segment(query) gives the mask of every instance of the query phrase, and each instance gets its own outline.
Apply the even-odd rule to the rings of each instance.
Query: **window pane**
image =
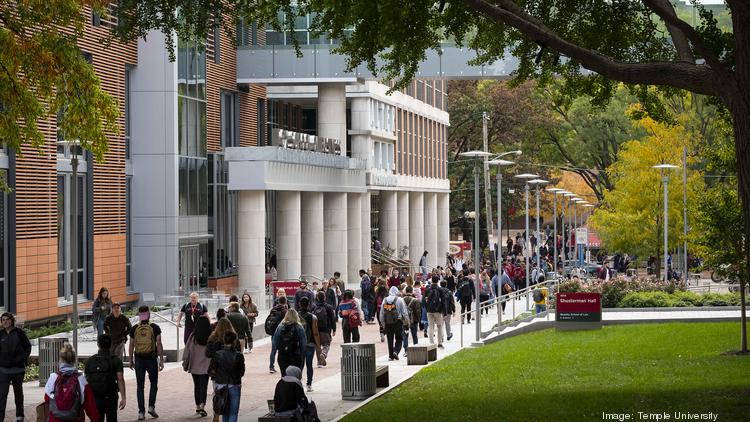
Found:
[[[207,215],[208,213],[208,183],[207,160],[203,159],[197,160],[198,166],[198,177],[199,197],[200,201],[199,206],[199,215]]]
[[[187,89],[188,67],[187,63],[188,59],[187,49],[186,46],[186,42],[180,38],[178,41],[178,95],[187,95]]]
[[[206,157],[207,151],[207,135],[206,130],[207,126],[206,119],[206,106],[205,102],[198,102],[197,104],[198,120],[199,124],[198,131],[198,147],[196,155],[202,157]]]
[[[58,229],[57,233],[58,243],[58,251],[57,255],[58,271],[65,271],[65,247],[64,224],[64,219],[65,215],[64,210],[64,198],[65,190],[64,188],[65,176],[59,175],[57,178],[57,225]],[[58,297],[61,297],[65,295],[64,284],[64,274],[60,273],[58,276]]]
[[[196,97],[205,100],[206,96],[206,56],[205,47],[204,43],[198,43],[198,46],[196,48],[196,74],[197,92]]]
[[[197,102],[193,100],[186,100],[188,113],[189,118],[187,126],[187,156],[197,156],[197,135],[198,131],[197,112]]]
[[[197,164],[198,160],[192,159],[188,159],[189,169],[189,177],[188,188],[189,192],[188,207],[188,215],[195,216],[193,215],[198,215],[198,204],[199,198]]]
[[[179,111],[178,113],[179,151],[179,155],[187,155],[188,126],[189,121],[188,116],[188,107],[186,98],[178,96],[178,107]]]
[[[187,215],[188,205],[188,181],[187,162],[187,158],[180,158],[179,161],[179,215],[183,216]]]
[[[87,235],[85,215],[86,197],[86,181],[84,175],[78,175],[78,190],[77,225],[78,223],[77,230],[78,236],[77,240],[78,256],[77,258],[78,262],[78,269],[83,270],[84,266]]]

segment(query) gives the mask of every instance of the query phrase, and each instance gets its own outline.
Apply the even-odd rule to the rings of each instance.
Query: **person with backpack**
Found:
[[[326,359],[329,351],[333,336],[335,336],[337,322],[335,310],[326,301],[326,292],[320,291],[316,295],[316,301],[313,307],[312,313],[316,316],[318,329],[320,340],[320,353],[318,359],[318,367],[326,366]]]
[[[365,323],[372,324],[375,317],[375,303],[376,299],[374,287],[370,278],[363,268],[359,270],[359,275],[361,279],[360,284],[362,303],[362,310],[364,311],[365,319]]]
[[[84,374],[80,373],[76,366],[76,354],[71,344],[65,342],[59,353],[59,369],[50,375],[44,389],[44,400],[49,406],[47,422],[68,421],[84,421],[87,415],[91,421],[100,421],[100,415],[92,387],[88,382]]]
[[[451,319],[453,315],[455,315],[456,308],[455,303],[453,292],[447,288],[447,280],[442,280],[439,284],[444,294],[445,308],[445,312],[443,318],[445,327],[446,339],[448,341],[452,340],[453,335],[451,331]]]
[[[129,318],[122,314],[120,303],[113,303],[111,314],[107,316],[104,322],[104,333],[110,335],[112,344],[110,350],[113,356],[117,356],[121,359],[123,358],[128,335],[132,327]]]
[[[398,287],[390,287],[389,294],[382,302],[380,312],[380,319],[384,325],[387,338],[389,356],[389,360],[398,360],[403,342],[403,326],[410,326],[410,321],[409,312],[403,299],[399,295]]]
[[[267,335],[273,336],[281,322],[285,318],[288,308],[286,296],[278,299],[278,303],[272,308],[264,324],[264,328]],[[272,374],[276,372],[274,365],[275,365],[277,350],[275,342],[272,342],[270,355],[269,372]]]
[[[150,314],[149,307],[144,305],[138,308],[139,323],[131,328],[130,335],[131,340],[129,348],[130,362],[130,369],[135,369],[137,386],[138,420],[145,420],[144,390],[145,386],[145,377],[148,373],[150,385],[148,405],[148,413],[154,418],[158,418],[155,408],[156,397],[158,389],[158,374],[164,367],[164,356],[161,338],[161,330],[158,325],[150,322]]]
[[[123,370],[123,363],[121,359],[111,353],[112,339],[110,335],[104,334],[97,338],[98,352],[86,360],[84,367],[85,377],[93,392],[97,409],[100,415],[99,422],[105,422],[105,417],[108,422],[116,422],[118,409],[123,410],[126,405],[126,391]],[[118,407],[117,398],[119,393],[121,399]]]
[[[342,331],[344,340],[344,344],[360,341],[359,327],[362,321],[360,308],[357,303],[351,290],[348,289],[343,292],[342,300],[337,309],[338,314],[342,321]]]
[[[292,365],[302,368],[306,350],[306,336],[305,331],[300,322],[299,314],[294,309],[290,309],[286,313],[285,317],[274,333],[272,340],[278,352],[278,362],[282,376],[286,376],[286,368]]]
[[[315,314],[310,311],[310,302],[306,296],[300,299],[300,310],[299,312],[300,322],[304,330],[306,339],[305,341],[306,345],[304,353],[305,359],[303,363],[302,369],[307,368],[307,391],[312,393],[313,365],[313,358],[316,354],[319,362],[325,363],[325,359],[321,358],[320,338],[318,326],[318,320]]]
[[[0,318],[3,327],[0,331],[0,407],[1,415],[5,415],[7,400],[11,384],[13,387],[16,410],[16,420],[21,422],[24,418],[24,406],[23,383],[26,366],[32,349],[31,344],[24,330],[15,326],[15,316],[9,312],[4,312]]]
[[[237,350],[236,345],[238,341],[237,334],[231,330],[224,334],[223,348],[215,353],[210,362],[208,372],[214,380],[213,408],[216,415],[222,415],[221,422],[237,422],[240,405],[242,378],[245,372],[245,360],[241,350]]]
[[[185,345],[189,337],[193,330],[194,324],[197,318],[202,315],[208,313],[208,309],[198,301],[199,297],[198,292],[192,292],[190,295],[190,301],[184,305],[181,309],[176,322],[178,327],[181,327],[181,322],[184,316],[185,320],[185,326],[183,340]]]
[[[247,316],[241,310],[238,302],[232,301],[229,306],[229,311],[227,314],[227,318],[232,325],[240,343],[241,347],[241,352],[245,350],[247,337],[250,337],[250,325]]]
[[[532,298],[534,302],[535,306],[535,314],[538,315],[546,310],[546,305],[548,294],[548,288],[545,286],[537,286],[532,292]],[[543,276],[539,276],[538,283],[541,284],[545,282],[545,277]]]
[[[196,320],[193,333],[185,346],[182,362],[184,370],[191,374],[194,387],[194,400],[196,408],[196,414],[202,417],[206,417],[207,413],[205,409],[209,377],[208,372],[210,359],[207,355],[207,350],[208,340],[211,333],[210,322],[207,315],[203,315]]]
[[[426,290],[424,297],[424,305],[427,310],[428,324],[428,335],[430,344],[434,344],[434,331],[437,330],[438,344],[438,348],[443,348],[443,318],[445,311],[445,306],[444,293],[438,284],[439,280],[439,276],[433,276],[431,280],[431,284]]]
[[[461,277],[458,283],[457,294],[461,309],[461,314],[466,316],[462,319],[461,323],[464,324],[464,318],[467,325],[471,320],[471,305],[475,296],[475,287],[470,278],[468,277]]]
[[[418,344],[419,319],[421,318],[421,304],[414,294],[414,288],[411,286],[407,286],[402,298],[408,310],[410,325],[404,325],[403,343],[405,352],[404,356],[408,356],[408,347],[410,334],[414,345]]]

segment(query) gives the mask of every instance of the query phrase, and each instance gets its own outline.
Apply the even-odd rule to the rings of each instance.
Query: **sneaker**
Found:
[[[306,391],[309,392],[313,392],[313,389],[311,385],[307,385]]]
[[[207,417],[207,413],[202,407],[198,412],[199,416],[202,417]]]
[[[276,371],[274,367],[270,367],[269,369],[269,373],[271,374],[275,374],[276,372]]]
[[[447,336],[447,340],[450,341],[452,339],[453,335],[452,333]]]
[[[423,334],[424,338],[427,338],[428,337],[427,332],[428,331],[424,331],[424,336]]]
[[[145,413],[143,412],[139,412],[138,415],[138,420],[145,420]]]
[[[380,340],[381,342],[385,342],[385,335],[383,334],[380,335]]]
[[[399,357],[397,353],[395,355],[394,353],[394,358],[395,360],[399,360]]]
[[[389,361],[393,361],[394,359],[395,358],[391,355],[390,357],[389,355]]]
[[[437,347],[441,349],[445,348],[444,347],[442,344],[438,344],[438,346]]]
[[[405,357],[408,357],[407,351],[406,353],[405,351],[403,356]]]
[[[159,417],[155,410],[156,409],[152,406],[149,406],[147,413],[153,417],[153,418],[157,418]]]
[[[321,369],[323,366],[320,364],[318,364],[317,367],[319,369]]]

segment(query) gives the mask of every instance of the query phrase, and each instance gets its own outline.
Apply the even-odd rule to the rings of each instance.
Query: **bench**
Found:
[[[376,374],[376,388],[384,388],[389,386],[389,366],[385,365],[377,366],[375,376]]]
[[[433,361],[437,360],[437,346],[434,344],[418,345],[410,345],[408,350],[407,361],[407,365],[426,365],[429,361]]]
[[[269,411],[268,413],[258,418],[258,422],[277,422],[281,421],[286,422],[292,422],[295,418],[292,416],[276,416],[273,411],[274,404],[274,400],[267,400]]]

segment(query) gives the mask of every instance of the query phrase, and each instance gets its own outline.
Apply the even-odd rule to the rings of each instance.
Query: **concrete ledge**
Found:
[[[661,307],[639,308],[603,308],[602,312],[669,312],[692,311],[730,311],[741,310],[742,306],[709,306],[705,307]]]

